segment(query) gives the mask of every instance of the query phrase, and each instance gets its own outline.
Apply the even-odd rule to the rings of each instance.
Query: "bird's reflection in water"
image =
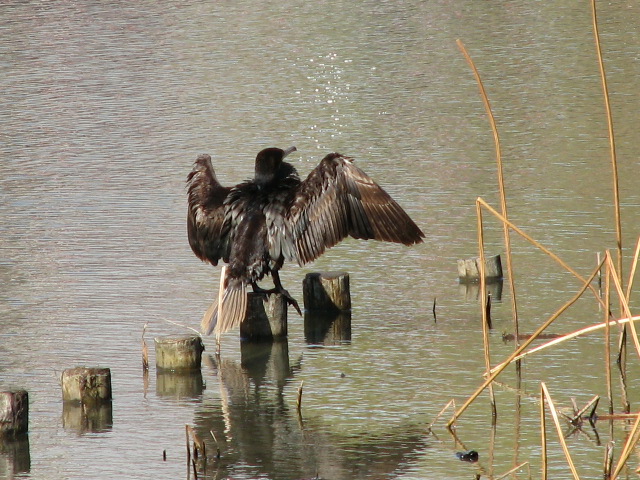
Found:
[[[201,472],[205,478],[250,478],[263,477],[285,479],[320,478],[387,478],[408,468],[413,458],[426,448],[427,435],[423,425],[391,426],[389,431],[375,436],[366,434],[347,436],[334,433],[338,429],[324,423],[321,417],[300,418],[296,406],[297,374],[302,370],[302,360],[290,365],[287,341],[269,343],[243,343],[241,347],[241,362],[209,355],[203,359],[217,378],[220,396],[212,404],[209,400],[196,415],[195,422],[198,434],[212,443],[210,432],[215,433],[221,458],[215,458],[215,448],[208,448],[207,472]],[[212,392],[215,380],[207,380]]]

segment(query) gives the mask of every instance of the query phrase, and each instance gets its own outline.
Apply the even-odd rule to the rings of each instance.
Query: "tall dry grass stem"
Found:
[[[636,415],[636,419],[634,424],[630,432],[624,445],[621,453],[611,478],[613,480],[617,478],[633,450],[635,446],[638,442],[640,434],[640,413]]]
[[[488,373],[491,368],[489,330],[487,319],[487,294],[486,290],[485,265],[484,234],[482,216],[482,210],[479,204],[476,203],[478,241],[480,262],[479,260],[480,293],[482,317],[482,327],[483,339],[484,355],[486,372]],[[493,419],[497,416],[497,412],[494,391],[490,384],[489,391]]]
[[[603,91],[607,120],[612,170],[614,200],[615,220],[616,234],[617,256],[617,268],[618,280],[622,285],[622,234],[620,208],[619,185],[617,162],[612,114],[611,109],[606,76],[602,54],[597,20],[596,1],[591,0],[593,26],[596,49]]]
[[[610,344],[611,340],[610,335],[610,309],[605,307],[604,312],[605,335],[604,333],[605,349],[605,373],[608,401],[609,399],[609,413],[613,413],[613,395],[612,388],[611,365],[611,355]],[[605,288],[604,297],[605,305],[610,305],[610,283],[611,271],[607,262],[605,274]]]
[[[640,255],[640,236],[637,241],[631,268],[627,285],[626,296],[627,301],[630,301],[630,298],[634,281],[634,278],[637,267],[639,255]]]
[[[562,427],[560,424],[557,412],[552,399],[544,382],[541,382],[541,388],[543,393],[554,423],[564,453],[568,464],[575,480],[580,480],[578,473],[572,459],[562,431]]]
[[[477,82],[493,134],[496,154],[498,181],[502,215],[506,218],[508,218],[507,204],[504,183],[501,149],[499,135],[489,100],[479,73],[471,57],[467,51],[462,41],[458,39],[457,44],[471,68]],[[511,290],[511,300],[513,315],[514,332],[515,342],[515,349],[519,344],[519,336],[518,317],[517,302],[513,272],[510,235],[509,227],[503,223],[503,231],[507,264],[509,286]]]
[[[632,316],[630,310],[629,303],[622,288],[622,285],[619,280],[619,272],[616,272],[616,268],[613,264],[610,253],[607,251],[605,254],[605,260],[609,265],[609,267],[613,273],[611,276],[617,293],[622,306],[622,309],[625,315],[630,318]],[[631,321],[630,326],[632,333],[632,337],[637,353],[640,359],[640,341],[634,323]]]
[[[542,452],[541,479],[543,480],[547,480],[547,472],[548,468],[547,455],[547,447],[546,426],[545,403],[545,399],[544,392],[541,385],[540,392],[540,412],[541,434],[541,454]]]

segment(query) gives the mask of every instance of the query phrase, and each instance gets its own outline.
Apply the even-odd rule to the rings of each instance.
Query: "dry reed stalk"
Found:
[[[545,405],[545,401],[544,392],[541,386],[540,393],[540,410],[541,432],[541,447],[542,453],[541,480],[547,480],[547,472],[548,468],[547,455],[547,449],[546,426]]]
[[[502,222],[505,223],[513,230],[533,245],[549,256],[566,270],[583,283],[587,282],[585,279],[555,254],[531,237],[518,227],[498,212],[479,196],[475,201],[479,203]],[[596,289],[590,283],[586,286],[593,292],[595,298],[604,309],[604,303]]]
[[[537,352],[584,334],[590,333],[600,329],[605,328],[605,322],[593,325],[575,331],[550,341],[516,356],[513,361],[518,360]],[[640,316],[635,316],[631,317],[624,317],[608,321],[610,325],[616,325],[625,324],[631,322],[640,321]],[[499,364],[492,368],[491,373],[500,367],[502,367],[504,362]]]
[[[218,299],[218,319],[222,319],[222,311],[224,288],[224,280],[227,266],[225,264],[221,269],[221,274],[219,286]],[[216,352],[219,356],[220,350],[220,338],[221,336],[220,329],[216,329]]]
[[[576,469],[569,452],[569,450],[563,435],[562,428],[560,424],[557,412],[552,399],[544,382],[541,383],[541,388],[548,406],[558,434],[559,439],[569,466],[575,480],[580,480],[579,476]]]
[[[445,411],[449,409],[449,407],[453,405],[454,410],[455,412],[455,400],[453,399],[446,404],[436,416],[433,420],[428,427],[429,432],[432,428]]]
[[[617,268],[618,280],[622,285],[622,238],[620,208],[619,185],[613,122],[607,83],[603,59],[601,50],[597,18],[596,5],[596,0],[591,0],[592,12],[592,16],[596,50],[601,78],[607,119],[610,150],[612,169],[615,217],[617,254]]]
[[[598,266],[584,283],[582,287],[576,295],[568,302],[564,305],[536,330],[532,336],[528,339],[503,362],[492,370],[491,373],[481,386],[471,395],[449,421],[448,426],[455,422],[457,419],[491,382],[519,355],[550,325],[568,308],[579,299],[589,286],[597,274],[600,267]]]
[[[622,450],[620,457],[612,475],[610,479],[615,480],[622,469],[626,463],[627,460],[633,449],[638,442],[640,434],[640,413],[636,415],[636,420]]]
[[[519,464],[503,474],[497,477],[492,477],[496,480],[501,480],[511,475],[525,466],[529,467],[530,466],[529,462],[524,462],[520,464]]]
[[[609,322],[610,318],[610,310],[607,306],[604,310],[605,336],[604,334],[605,346],[605,373],[607,392],[609,403],[609,413],[613,413],[613,399],[612,386],[610,350],[610,326]],[[605,305],[610,306],[610,283],[611,271],[609,267],[609,263],[606,264],[605,281]]]
[[[195,431],[188,423],[185,427],[187,448],[188,458],[188,462],[191,457],[191,453],[189,445],[190,436],[193,441],[193,457],[196,458],[198,457],[198,450],[204,456],[206,455],[205,444],[203,440],[199,437]]]
[[[622,289],[622,285],[619,280],[619,271],[616,276],[616,270],[608,250],[605,254],[605,258],[613,274],[612,273],[613,282],[620,300],[624,314],[629,318],[632,317],[628,301]],[[637,353],[640,359],[640,341],[637,332],[635,328],[635,324],[631,321],[630,326],[633,335],[632,337]]]
[[[214,433],[213,430],[210,430],[210,434],[212,437],[216,446],[216,452],[217,450],[216,458],[219,459],[221,455],[220,446]]]
[[[302,416],[301,415],[302,397],[303,391],[304,380],[302,380],[298,389],[297,394],[297,399],[296,408],[298,416]]]
[[[142,364],[143,370],[144,372],[148,372],[149,368],[148,349],[148,347],[144,337],[148,325],[147,321],[143,327],[142,336]]]
[[[490,349],[488,326],[487,320],[486,291],[485,266],[484,235],[482,216],[482,208],[476,203],[479,256],[480,257],[479,264],[480,290],[482,317],[482,325],[483,343],[485,364],[486,372],[489,372],[491,368]],[[490,384],[489,389],[490,401],[492,409],[492,415],[494,419],[497,415],[495,397],[493,388]]]
[[[502,215],[508,219],[508,215],[504,183],[501,150],[499,135],[488,97],[485,90],[479,73],[472,59],[468,53],[462,41],[458,39],[457,44],[471,68],[478,85],[480,92],[490,124],[493,133],[496,155],[499,191]],[[503,231],[505,246],[509,284],[511,291],[511,299],[513,318],[515,340],[514,349],[519,346],[518,336],[519,332],[516,294],[513,273],[510,234],[508,226],[503,223]]]
[[[611,470],[613,466],[613,450],[615,442],[613,441],[609,441],[605,449],[604,468],[603,479],[608,480],[611,478]]]
[[[635,274],[638,262],[638,258],[640,254],[640,238],[639,236],[636,246],[633,259],[631,270],[629,274],[629,278],[626,293],[626,297],[627,301],[630,301],[630,297],[632,289]]]

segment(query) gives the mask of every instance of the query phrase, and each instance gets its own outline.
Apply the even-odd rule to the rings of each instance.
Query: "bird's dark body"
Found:
[[[399,205],[348,158],[336,153],[328,154],[305,180],[301,181],[292,165],[281,160],[295,148],[287,150],[272,148],[261,151],[256,158],[255,178],[231,188],[223,187],[218,183],[208,155],[200,155],[187,179],[189,203],[187,223],[190,246],[198,257],[215,265],[222,259],[228,266],[224,281],[221,314],[215,304],[205,315],[202,328],[209,334],[215,326],[218,334],[238,325],[244,317],[246,306],[246,287],[250,285],[256,290],[258,282],[268,275],[273,277],[276,291],[280,292],[299,310],[297,303],[281,286],[278,273],[285,261],[295,261],[301,265],[310,262],[347,236],[363,239],[374,239],[410,245],[421,242],[424,235]]]

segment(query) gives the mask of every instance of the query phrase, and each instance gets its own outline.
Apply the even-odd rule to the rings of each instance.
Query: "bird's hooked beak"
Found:
[[[296,147],[294,146],[292,146],[284,150],[283,151],[283,159],[287,157],[289,154],[294,152],[297,151]]]

